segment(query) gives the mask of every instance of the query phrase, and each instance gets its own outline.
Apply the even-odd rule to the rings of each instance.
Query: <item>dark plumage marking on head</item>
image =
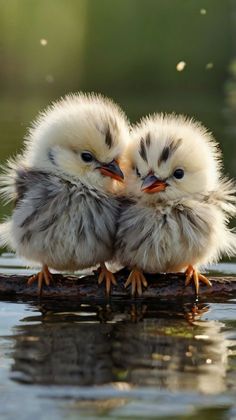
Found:
[[[169,148],[170,146],[171,153],[175,152],[177,149],[182,143],[182,139],[180,138],[174,141],[175,140],[173,140],[170,145]]]
[[[148,162],[147,158],[147,154],[144,142],[144,141],[143,137],[140,142],[140,146],[139,153],[141,157],[144,161]]]
[[[182,139],[177,139],[179,140],[173,140],[169,145],[164,147],[158,160],[158,165],[160,165],[162,163],[167,161],[171,155],[175,152],[182,142]]]
[[[168,160],[170,152],[170,148],[167,146],[166,145],[163,149],[161,154],[158,160],[158,164],[159,166],[162,162],[166,162]]]
[[[151,139],[150,134],[149,132],[146,137],[146,144],[147,148],[149,148],[151,143]]]
[[[110,149],[112,146],[113,141],[110,130],[110,128],[109,126],[106,133],[105,142]]]

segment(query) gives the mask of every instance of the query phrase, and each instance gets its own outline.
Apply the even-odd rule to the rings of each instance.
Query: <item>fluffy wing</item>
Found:
[[[1,168],[4,170],[0,178],[0,193],[5,203],[13,202],[17,206],[22,200],[26,198],[29,191],[33,194],[34,199],[40,198],[51,199],[58,194],[58,193],[62,188],[62,184],[59,179],[59,178],[48,172],[30,169],[19,163],[20,157],[15,160],[9,160],[7,166]],[[65,185],[66,181],[62,183]]]
[[[6,169],[0,180],[0,192],[5,202],[12,202],[16,208],[19,227],[23,228],[27,231],[29,225],[32,231],[43,231],[54,223],[59,213],[54,211],[60,207],[61,212],[67,204],[67,200],[60,198],[65,198],[67,189],[66,182],[62,183],[58,178],[48,173],[41,171],[30,170],[22,166],[18,166],[15,162],[11,162]],[[0,225],[0,244],[4,246],[9,245],[14,249],[12,242],[11,222],[10,218]]]

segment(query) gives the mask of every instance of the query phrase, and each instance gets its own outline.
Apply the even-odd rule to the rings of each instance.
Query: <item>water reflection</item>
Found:
[[[197,308],[191,304],[170,304],[160,303],[133,305],[116,304],[109,306],[98,306],[81,305],[68,309],[68,305],[61,303],[56,312],[51,302],[39,307],[41,315],[31,316],[23,319],[24,325],[14,327],[12,354],[13,363],[11,375],[14,380],[27,383],[71,385],[94,385],[111,383],[128,384],[132,386],[150,386],[173,391],[186,390],[198,391],[212,394],[222,392],[226,389],[227,349],[227,341],[221,331],[222,326],[220,322],[200,320],[201,315],[207,313],[208,307],[201,305]]]

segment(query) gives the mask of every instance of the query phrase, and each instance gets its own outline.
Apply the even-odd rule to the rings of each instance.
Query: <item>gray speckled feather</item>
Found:
[[[91,188],[86,187],[81,183],[74,184],[55,175],[43,171],[29,170],[22,167],[17,170],[15,180],[16,204],[11,220],[8,224],[8,241],[19,254],[33,261],[41,261],[54,269],[71,270],[92,266],[110,259],[113,253],[113,246],[119,209],[119,204],[116,198]]]

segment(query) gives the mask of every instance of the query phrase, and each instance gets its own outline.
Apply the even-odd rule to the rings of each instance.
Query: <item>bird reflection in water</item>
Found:
[[[75,304],[74,308],[63,302],[56,305],[49,302],[37,307],[41,314],[23,319],[23,325],[15,327],[13,351],[12,379],[27,383],[71,385],[85,386],[111,383],[115,386],[121,384],[132,386],[154,386],[162,389],[177,390],[192,390],[215,393],[225,391],[225,376],[227,364],[227,345],[221,330],[220,322],[201,320],[201,315],[207,312],[208,305],[195,305],[184,303],[172,305],[170,302],[140,303],[133,305],[118,302],[111,305],[99,305]]]

